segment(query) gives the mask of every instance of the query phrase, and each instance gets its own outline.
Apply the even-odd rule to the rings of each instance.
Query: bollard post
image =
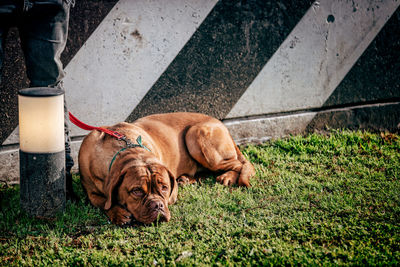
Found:
[[[40,87],[23,89],[18,92],[19,110],[20,159],[20,204],[22,209],[32,216],[50,218],[55,216],[59,212],[64,210],[66,201],[65,172],[65,148],[64,125],[64,91],[56,88]]]

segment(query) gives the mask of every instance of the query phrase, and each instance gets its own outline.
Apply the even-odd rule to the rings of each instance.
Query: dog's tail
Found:
[[[238,183],[239,186],[243,186],[250,187],[250,178],[255,175],[255,171],[254,167],[244,156],[241,152],[236,144],[235,143],[235,147],[238,159],[243,165],[239,176]]]

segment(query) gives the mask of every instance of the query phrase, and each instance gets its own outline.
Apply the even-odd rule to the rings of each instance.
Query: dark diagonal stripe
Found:
[[[400,17],[400,8],[392,16],[355,64],[325,103],[324,107],[335,106],[341,104],[358,103],[374,101],[375,102],[383,102],[400,98]]]
[[[66,66],[102,21],[118,1],[119,0],[77,0],[74,8],[71,8],[69,30],[68,39],[66,48],[62,55],[62,61],[65,67]]]
[[[225,117],[269,59],[312,4],[308,1],[271,1],[261,0],[257,1],[219,1],[192,37],[158,80],[126,120],[131,121],[148,114],[179,111],[194,111],[209,114],[221,119]]]

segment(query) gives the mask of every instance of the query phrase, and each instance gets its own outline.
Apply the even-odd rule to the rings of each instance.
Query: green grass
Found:
[[[179,189],[179,201],[171,207],[172,218],[170,222],[147,226],[139,225],[122,229],[110,224],[102,212],[82,201],[77,204],[68,203],[66,211],[51,222],[29,218],[20,211],[18,186],[9,187],[3,186],[0,191],[1,206],[0,217],[0,265],[91,265],[95,266],[172,265],[286,265],[302,264],[310,265],[400,265],[400,136],[392,134],[373,134],[365,132],[334,131],[327,135],[312,134],[305,137],[299,136],[268,142],[262,145],[243,147],[242,151],[255,165],[257,172],[250,189],[233,187],[227,188],[215,183],[215,177],[209,177],[194,185],[189,185]],[[83,197],[78,177],[74,177],[76,190]]]

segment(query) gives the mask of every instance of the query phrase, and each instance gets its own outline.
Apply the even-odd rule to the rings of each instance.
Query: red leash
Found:
[[[124,135],[118,132],[114,131],[104,128],[100,127],[96,127],[88,125],[82,122],[78,119],[70,112],[69,113],[69,118],[71,122],[80,128],[86,130],[90,131],[93,130],[97,130],[103,132],[116,138],[119,140],[124,139],[125,137]]]
[[[114,131],[104,128],[100,127],[96,127],[88,125],[82,122],[78,119],[70,112],[69,113],[69,118],[71,122],[80,128],[86,130],[90,131],[93,130],[97,130],[105,133],[125,142],[127,146],[123,148],[118,151],[113,157],[109,166],[109,172],[110,170],[112,165],[119,153],[129,148],[140,147],[145,149],[151,152],[150,149],[143,145],[141,136],[139,135],[136,140],[137,144],[132,143],[126,136],[118,132]]]

